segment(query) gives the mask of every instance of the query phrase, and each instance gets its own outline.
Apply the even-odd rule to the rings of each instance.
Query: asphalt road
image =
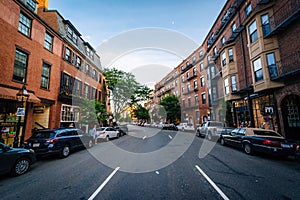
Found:
[[[280,159],[265,155],[249,156],[240,150],[219,145],[201,138],[195,137],[193,133],[185,132],[163,131],[158,129],[134,126],[129,126],[129,135],[107,142],[102,142],[90,149],[75,152],[65,159],[50,157],[41,159],[34,165],[28,173],[20,177],[0,176],[0,200],[13,199],[78,199],[82,200],[87,199],[126,199],[130,200],[141,199],[245,199],[300,199],[300,164],[295,162],[292,157],[287,159]]]

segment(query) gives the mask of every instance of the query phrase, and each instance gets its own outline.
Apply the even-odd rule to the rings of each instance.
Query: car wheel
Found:
[[[118,139],[120,137],[120,133],[118,133],[117,136]]]
[[[106,138],[107,143],[110,139],[108,135],[107,134]]]
[[[27,172],[30,166],[30,160],[27,158],[21,158],[17,160],[14,166],[11,171],[12,175],[17,176],[21,175]]]
[[[224,146],[226,145],[224,138],[220,138],[220,144]]]
[[[245,153],[249,155],[253,155],[253,150],[251,144],[247,143],[244,144],[244,149]]]
[[[64,158],[68,157],[70,154],[70,150],[69,146],[64,146],[61,152],[61,157]]]
[[[184,132],[184,128],[182,128],[183,133]]]

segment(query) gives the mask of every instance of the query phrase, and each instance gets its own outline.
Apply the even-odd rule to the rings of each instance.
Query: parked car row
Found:
[[[252,155],[256,153],[261,153],[274,155],[284,157],[291,156],[295,156],[298,160],[300,157],[300,145],[296,142],[292,140],[288,140],[275,131],[258,128],[251,128],[243,127],[241,128],[223,127],[221,122],[208,121],[203,124],[197,128],[196,133],[197,136],[203,136],[210,140],[219,141],[223,146],[227,145],[243,149],[246,154]]]
[[[76,128],[59,128],[55,129],[42,129],[35,132],[32,135],[25,143],[25,148],[13,148],[6,145],[0,142],[0,174],[4,174],[9,173],[13,175],[21,175],[27,172],[31,165],[36,161],[36,157],[39,156],[51,155],[53,154],[58,155],[62,158],[68,157],[73,150],[83,148],[89,148],[93,147],[94,143],[94,136],[85,133],[81,130]],[[97,140],[104,139],[108,141],[112,138],[121,136],[125,135],[128,131],[126,126],[114,127],[116,128],[109,127],[105,127],[97,129]]]

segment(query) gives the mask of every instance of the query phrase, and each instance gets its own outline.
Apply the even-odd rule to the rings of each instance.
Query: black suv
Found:
[[[93,137],[85,133],[81,130],[76,128],[60,128],[56,129],[43,129],[36,132],[28,139],[26,144],[26,148],[33,149],[37,155],[58,154],[64,158],[68,156],[72,150],[79,148],[85,147],[89,148],[93,146]]]

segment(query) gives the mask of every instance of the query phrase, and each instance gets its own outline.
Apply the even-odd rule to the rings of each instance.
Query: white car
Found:
[[[104,140],[108,141],[112,138],[116,138],[120,137],[120,132],[117,130],[111,127],[100,127],[102,128],[97,128],[96,130],[97,138],[95,139],[106,139]]]
[[[194,125],[190,123],[179,123],[181,124],[177,125],[178,130],[181,131],[194,131],[195,129],[194,130]]]

